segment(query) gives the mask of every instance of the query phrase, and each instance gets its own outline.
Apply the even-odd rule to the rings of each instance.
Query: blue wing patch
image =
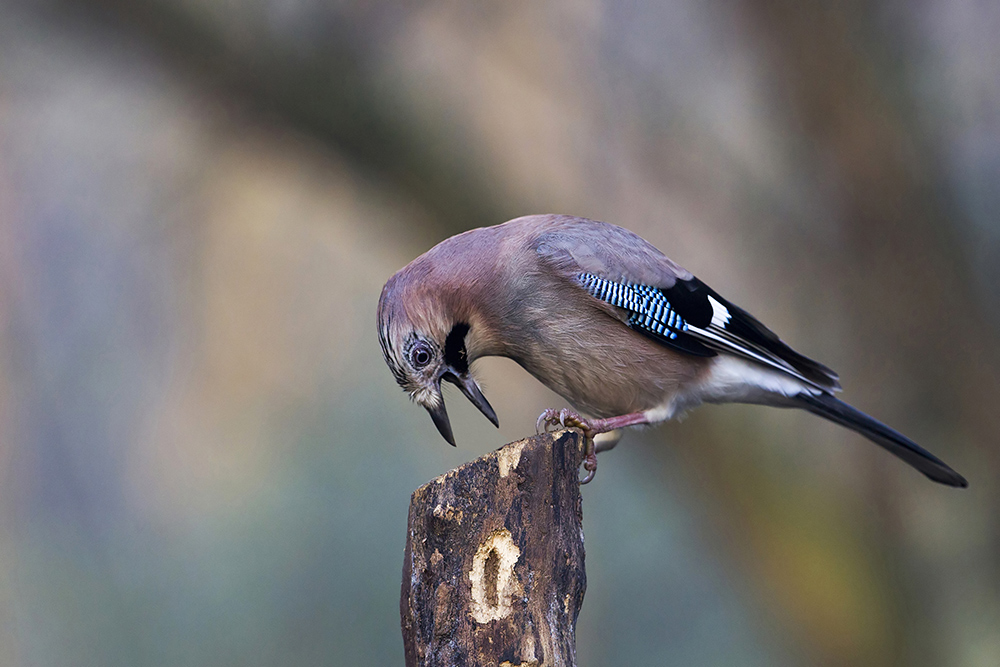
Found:
[[[678,313],[660,289],[644,285],[611,281],[590,273],[582,273],[577,276],[579,282],[590,294],[599,299],[629,312],[627,323],[631,328],[687,353],[700,356],[715,356],[715,352],[687,334],[689,325]]]

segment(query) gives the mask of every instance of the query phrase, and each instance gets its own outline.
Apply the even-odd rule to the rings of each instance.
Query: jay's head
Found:
[[[412,265],[403,269],[387,282],[380,297],[377,314],[380,345],[386,362],[400,386],[409,394],[412,400],[426,408],[441,435],[454,447],[455,441],[443,398],[441,385],[442,381],[452,382],[494,425],[499,426],[496,414],[482,393],[470,370],[471,357],[468,346],[473,326],[459,308],[449,306],[447,293],[433,288],[421,273],[418,266]]]

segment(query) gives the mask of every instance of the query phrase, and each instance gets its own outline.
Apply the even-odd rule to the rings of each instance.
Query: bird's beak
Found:
[[[474,405],[485,415],[490,422],[499,428],[499,421],[494,410],[485,397],[475,380],[467,373],[460,375],[447,371],[441,378],[455,384],[470,401]],[[427,407],[428,412],[437,428],[446,441],[455,446],[454,436],[447,413],[443,397],[435,408]]]
[[[446,441],[454,447],[456,444],[443,398],[442,397],[437,406],[432,408],[428,407],[426,408],[439,432]]]
[[[459,388],[466,397],[471,402],[481,411],[494,426],[499,427],[499,422],[496,413],[482,393],[480,388],[469,372],[465,374],[457,376],[453,374],[448,374],[443,377],[459,387]]]

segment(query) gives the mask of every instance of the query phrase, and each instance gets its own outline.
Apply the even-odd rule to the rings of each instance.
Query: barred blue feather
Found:
[[[591,273],[580,273],[577,278],[579,282],[590,294],[599,299],[629,312],[627,323],[630,327],[657,340],[687,353],[700,356],[714,356],[716,353],[688,335],[689,324],[677,311],[660,289],[645,285],[612,281]]]

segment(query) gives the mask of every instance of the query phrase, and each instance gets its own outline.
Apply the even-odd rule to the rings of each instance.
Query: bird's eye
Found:
[[[416,343],[410,352],[410,361],[415,368],[422,368],[430,362],[431,358],[431,353],[428,347],[422,343]]]

